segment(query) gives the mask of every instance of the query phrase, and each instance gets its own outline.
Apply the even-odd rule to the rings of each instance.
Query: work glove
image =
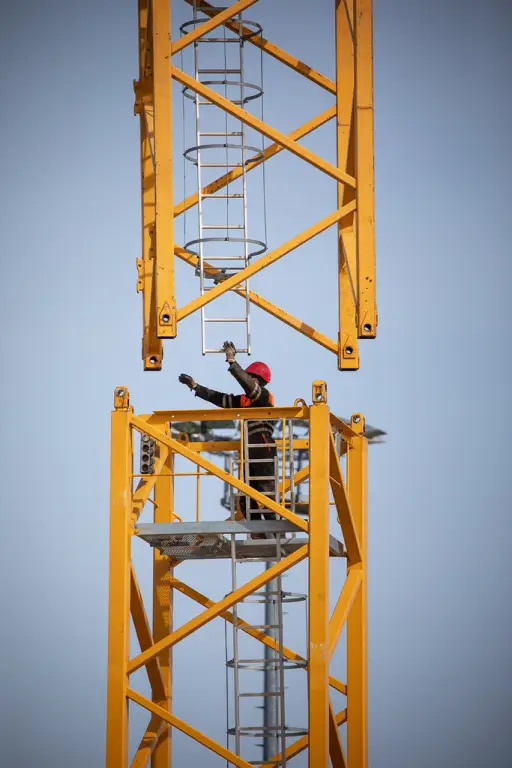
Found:
[[[235,362],[236,352],[236,348],[232,341],[224,341],[223,348],[226,355],[226,362],[231,363]]]
[[[196,389],[197,385],[196,381],[190,375],[184,374],[180,374],[179,377],[179,382],[186,385],[192,390]]]

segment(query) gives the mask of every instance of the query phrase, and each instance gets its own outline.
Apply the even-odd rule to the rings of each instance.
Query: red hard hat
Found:
[[[270,383],[271,379],[271,372],[269,367],[265,363],[261,362],[254,362],[246,368],[246,372],[259,376],[267,383]]]

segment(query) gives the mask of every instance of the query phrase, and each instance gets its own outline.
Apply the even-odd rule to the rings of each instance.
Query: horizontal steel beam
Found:
[[[309,419],[309,408],[305,406],[291,406],[293,407],[250,408],[250,414],[245,409],[222,409],[188,410],[156,410],[151,414],[136,415],[139,420],[145,421],[154,426],[161,425],[176,421],[224,421],[246,419],[250,417],[251,420],[269,419],[276,420],[284,418],[289,419]]]

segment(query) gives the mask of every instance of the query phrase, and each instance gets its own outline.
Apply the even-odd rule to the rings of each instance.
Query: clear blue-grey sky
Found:
[[[275,400],[281,405],[309,395],[312,379],[326,379],[332,408],[343,416],[359,409],[390,434],[385,445],[371,449],[369,530],[370,544],[369,630],[370,760],[372,768],[477,768],[510,766],[511,615],[510,418],[508,339],[510,183],[510,90],[512,7],[506,0],[374,1],[379,337],[361,345],[362,365],[357,375],[338,374],[334,357],[266,316],[254,313],[254,353],[273,367]],[[135,260],[140,253],[138,121],[132,116],[132,80],[138,74],[135,2],[89,3],[22,0],[4,9],[1,32],[2,82],[2,335],[3,473],[1,559],[1,616],[2,766],[9,768],[90,768],[103,765],[107,637],[109,420],[114,385],[128,384],[136,410],[193,406],[189,393],[176,382],[182,370],[218,388],[230,387],[221,358],[201,357],[197,318],[186,321],[176,342],[167,344],[162,374],[142,373],[140,358],[140,299],[135,292]],[[336,314],[334,239],[331,232],[281,261],[254,286],[326,333],[333,334]],[[267,165],[268,245],[274,246],[335,209],[335,184],[285,153]],[[222,740],[222,625],[219,620],[177,653],[176,706],[179,715]],[[332,1],[260,2],[247,15],[263,22],[266,36],[327,75],[333,76]],[[271,61],[265,62],[265,118],[287,132],[332,103],[327,94]],[[176,739],[176,765],[220,766],[220,760],[179,735]],[[219,569],[187,571],[214,598],[228,589]],[[334,160],[332,124],[305,140],[305,145]],[[218,516],[216,488],[205,499],[206,515]],[[186,268],[178,270],[178,296],[189,294]],[[182,167],[176,146],[176,197],[180,196]],[[184,602],[177,608],[180,621],[196,609]],[[176,1],[175,26],[190,13]]]

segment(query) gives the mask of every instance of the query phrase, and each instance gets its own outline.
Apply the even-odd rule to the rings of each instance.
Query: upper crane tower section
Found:
[[[248,305],[255,305],[337,355],[339,370],[359,369],[358,339],[375,338],[377,321],[375,268],[372,23],[372,0],[333,0],[336,74],[335,82],[264,38],[258,25],[243,19],[242,13],[259,0],[240,0],[220,9],[200,0],[185,0],[194,10],[193,24],[182,26],[182,37],[171,42],[171,0],[139,0],[139,77],[135,84],[135,112],[140,118],[142,193],[142,258],[138,259],[138,289],[143,295],[143,337],[142,354],[145,370],[162,370],[163,340],[177,337],[179,322],[200,309],[203,320],[203,353],[212,351],[205,342],[205,322],[245,321],[248,348],[250,344]],[[201,218],[201,204],[213,196],[246,200],[246,175],[282,151],[290,152],[337,182],[337,198],[322,219],[274,249],[251,245],[244,213],[240,223],[221,226],[240,230],[238,241],[244,246],[236,258],[229,254],[207,261],[202,243],[215,240],[215,233],[206,239],[204,230],[213,227]],[[243,46],[251,44],[332,94],[334,105],[286,135],[250,112],[242,72],[235,75],[242,90],[237,97],[233,89],[219,93],[218,76],[196,64],[194,77],[176,66],[174,56],[192,45],[197,50],[200,42],[219,40],[221,33]],[[332,263],[332,276],[337,273],[339,304],[337,333],[327,336],[250,289],[248,279],[334,225],[337,229],[337,256],[326,254],[325,263]],[[197,192],[176,204],[173,187],[173,120],[172,83],[173,78],[195,102],[198,115],[199,106],[208,104],[225,113],[241,127],[236,131],[225,129],[223,141],[228,145],[234,135],[241,137],[235,148],[241,155],[240,163],[225,163],[226,173],[203,186],[199,172]],[[335,120],[337,159],[336,166],[300,144],[301,139],[331,120]],[[175,289],[175,257],[189,264],[196,272],[197,296],[178,308]],[[175,241],[174,219],[197,205],[200,211],[197,250]],[[205,307],[230,293],[240,296],[247,309],[244,318],[205,318]],[[196,164],[201,165],[201,156],[217,131],[201,131],[196,123]],[[244,139],[245,126],[273,142],[262,150],[249,147]],[[221,268],[218,258],[237,260],[237,268]],[[233,193],[233,182],[243,176],[243,186]]]

